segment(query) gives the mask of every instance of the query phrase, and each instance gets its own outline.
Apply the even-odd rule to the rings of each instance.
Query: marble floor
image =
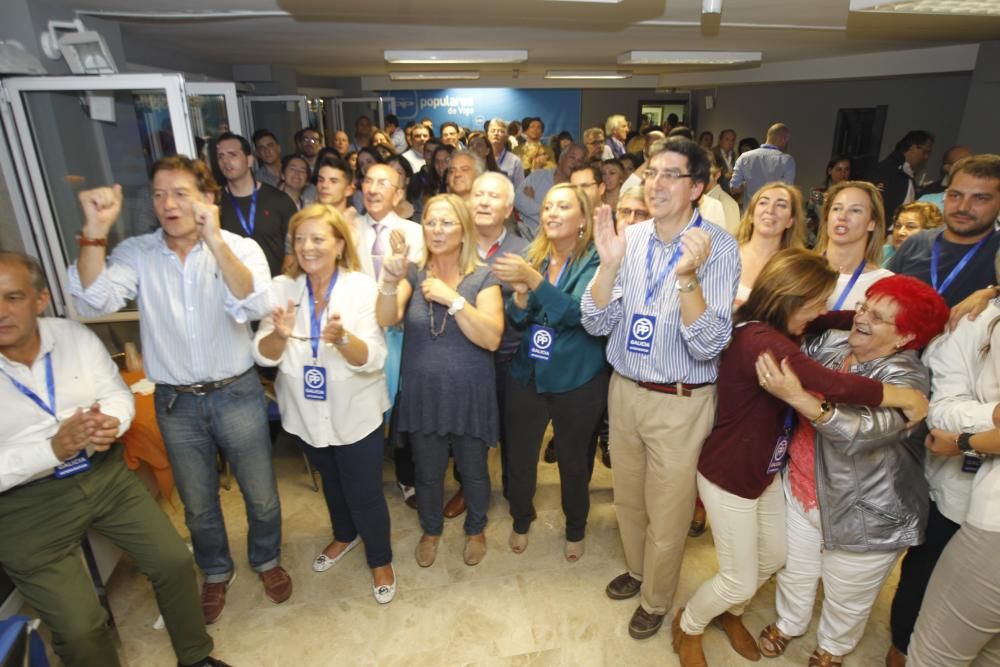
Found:
[[[332,569],[319,575],[311,570],[311,560],[329,540],[331,530],[321,494],[313,492],[298,452],[279,441],[275,454],[284,519],[283,562],[294,580],[294,594],[284,605],[271,604],[246,560],[246,522],[238,487],[221,493],[238,574],[221,619],[209,628],[217,646],[214,655],[238,667],[388,666],[419,667],[538,665],[579,667],[613,665],[670,667],[679,664],[669,641],[669,620],[655,637],[639,642],[628,637],[627,624],[637,602],[608,600],[603,591],[607,582],[625,569],[612,500],[611,472],[597,462],[591,488],[592,504],[584,557],[573,565],[563,559],[563,526],[556,466],[540,462],[536,505],[539,517],[531,529],[529,549],[517,556],[506,547],[511,524],[499,487],[499,462],[496,450],[490,458],[494,485],[489,516],[487,557],[476,567],[462,563],[462,518],[447,521],[437,563],[425,570],[417,565],[412,554],[420,535],[416,512],[405,505],[394,483],[392,463],[385,463],[384,487],[390,508],[398,594],[389,606],[375,603],[362,548],[353,551]],[[135,667],[168,667],[176,664],[165,630],[153,629],[158,613],[149,584],[128,559],[122,560],[107,586],[120,640],[123,663]],[[897,577],[896,572],[879,597],[862,644],[844,663],[850,667],[881,665],[889,643],[888,610]],[[717,567],[710,531],[688,543],[676,604],[683,603]],[[722,667],[749,664],[731,650],[721,630],[710,627],[703,640],[709,665]],[[774,617],[774,581],[766,584],[746,611],[746,625],[755,634]],[[807,635],[791,643],[784,657],[761,662],[768,665],[805,665],[814,646],[815,620]],[[187,538],[179,499],[164,507],[180,533]],[[455,487],[449,474],[448,491]]]

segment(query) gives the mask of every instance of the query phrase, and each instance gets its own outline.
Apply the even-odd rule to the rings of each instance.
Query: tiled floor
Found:
[[[592,505],[584,558],[572,565],[562,558],[563,527],[556,467],[541,462],[536,502],[539,518],[531,529],[529,549],[517,556],[506,547],[511,524],[499,487],[499,463],[496,450],[491,458],[494,486],[487,530],[489,551],[481,565],[469,568],[462,563],[462,519],[448,520],[437,562],[428,570],[418,567],[412,554],[420,534],[416,513],[404,505],[395,486],[392,465],[385,464],[385,488],[393,523],[392,532],[399,591],[393,603],[382,607],[373,600],[363,549],[356,549],[325,574],[313,573],[310,562],[330,538],[329,522],[321,495],[312,491],[297,452],[280,444],[275,453],[284,518],[283,563],[295,581],[293,598],[280,606],[270,603],[245,559],[246,521],[238,487],[221,493],[239,577],[230,591],[225,612],[210,631],[216,642],[215,655],[238,667],[295,667],[368,665],[418,667],[537,665],[590,666],[617,665],[666,667],[679,664],[670,644],[668,622],[654,638],[639,642],[628,637],[627,624],[636,604],[634,600],[615,602],[604,596],[605,583],[625,569],[612,501],[611,473],[597,462],[591,488]],[[168,667],[176,664],[165,630],[152,629],[158,614],[149,584],[126,558],[109,581],[109,593],[122,644],[123,662],[134,667]],[[896,579],[896,573],[879,597],[863,642],[844,664],[855,667],[881,665],[888,645],[888,609]],[[696,587],[715,571],[716,563],[710,532],[689,541],[675,607],[688,599]],[[710,627],[704,638],[707,660],[712,667],[749,664],[732,651],[720,630]],[[774,617],[774,584],[768,582],[748,608],[745,625],[755,634]],[[761,661],[766,665],[805,665],[814,646],[815,622],[806,636],[791,643],[784,658]],[[167,510],[179,531],[186,536],[180,503]]]

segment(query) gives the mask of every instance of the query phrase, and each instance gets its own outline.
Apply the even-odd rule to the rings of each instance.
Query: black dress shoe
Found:
[[[633,597],[638,594],[641,588],[641,581],[636,579],[627,572],[614,578],[606,587],[606,593],[609,598],[616,600],[623,600]]]
[[[656,614],[648,612],[640,605],[637,608],[630,621],[628,630],[631,637],[635,639],[645,639],[654,636],[662,625],[665,614]]]
[[[185,665],[182,663],[178,662],[178,667],[232,667],[231,665],[208,655],[206,658],[199,662],[189,665]]]
[[[557,462],[557,455],[555,447],[555,441],[554,437],[549,440],[544,451],[543,460],[547,463],[551,464]]]

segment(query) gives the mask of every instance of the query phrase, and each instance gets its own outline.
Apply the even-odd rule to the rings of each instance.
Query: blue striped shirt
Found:
[[[249,322],[269,315],[272,308],[269,267],[260,246],[253,240],[222,230],[223,240],[253,275],[253,292],[243,300],[236,299],[228,289],[214,256],[203,242],[196,243],[183,261],[164,243],[162,229],[151,233],[126,239],[115,247],[103,272],[85,291],[82,287],[76,265],[69,267],[70,291],[79,314],[85,317],[96,317],[118,311],[131,299],[137,298],[144,367],[147,377],[155,383],[184,385],[227,378],[242,373],[253,365],[252,338]]]
[[[707,307],[699,318],[686,327],[681,321],[680,296],[676,289],[673,270],[669,273],[648,307],[645,303],[647,286],[666,266],[674,252],[680,252],[680,234],[667,244],[656,235],[654,220],[649,220],[626,228],[626,253],[616,278],[609,303],[602,310],[596,307],[592,295],[593,282],[586,288],[581,301],[582,326],[592,335],[609,335],[606,351],[608,361],[618,373],[635,381],[669,384],[679,382],[694,384],[715,382],[720,354],[730,340],[732,329],[732,306],[741,273],[741,264],[736,240],[721,228],[704,220],[701,227],[711,236],[710,256],[696,272]],[[645,355],[629,351],[627,343],[632,320],[637,313],[656,317],[651,353]],[[647,254],[651,244],[653,248],[651,277],[647,277]],[[685,230],[691,227],[698,215],[697,210]]]

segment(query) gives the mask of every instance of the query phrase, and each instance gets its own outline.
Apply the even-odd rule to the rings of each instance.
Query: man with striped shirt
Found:
[[[226,590],[236,576],[219,501],[217,459],[220,451],[232,467],[247,507],[249,563],[259,575],[269,598],[276,603],[287,601],[293,591],[290,577],[280,564],[281,514],[272,462],[265,398],[253,364],[249,322],[270,315],[272,305],[269,293],[270,275],[265,257],[257,242],[220,229],[219,210],[213,203],[218,190],[206,165],[179,155],[160,159],[152,169],[151,195],[160,230],[120,241],[106,262],[107,235],[121,213],[121,186],[99,188],[79,193],[84,219],[78,263],[70,268],[70,290],[79,313],[88,318],[119,311],[130,299],[137,299],[145,374],[154,383],[157,420],[185,510],[185,520],[191,535],[196,563],[206,575],[200,600],[206,623],[213,623],[224,609]]]
[[[656,634],[673,600],[695,498],[696,467],[701,447],[714,423],[718,358],[732,334],[732,305],[740,274],[738,247],[732,236],[701,217],[697,205],[709,178],[710,159],[706,151],[688,138],[671,139],[652,153],[643,176],[646,199],[654,219],[628,226],[618,234],[611,219],[599,218],[594,236],[602,266],[581,300],[582,325],[591,335],[608,336],[607,357],[615,371],[609,390],[610,443],[612,448],[615,503],[628,571],[612,580],[605,591],[612,599],[627,599],[640,593],[640,603],[629,624],[629,635],[640,640]]]

